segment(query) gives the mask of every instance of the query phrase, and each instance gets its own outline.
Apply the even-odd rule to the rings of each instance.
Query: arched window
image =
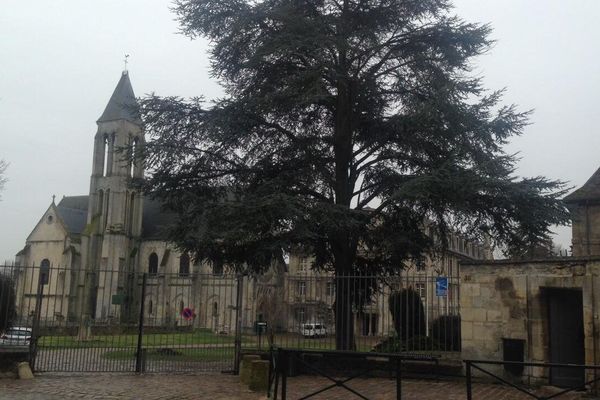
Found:
[[[96,214],[100,215],[102,214],[104,199],[104,194],[103,190],[99,190],[98,193],[97,201]]]
[[[108,151],[108,165],[107,176],[113,175],[112,174],[112,170],[114,162],[115,145],[116,141],[116,134],[113,132],[111,135],[109,142]]]
[[[138,139],[136,136],[131,142],[131,152],[130,169],[129,173],[131,178],[135,177],[135,175],[137,164],[138,143]]]
[[[149,302],[148,310],[148,314],[150,314],[150,316],[153,312],[153,303],[151,299]]]
[[[107,189],[104,197],[105,197],[104,201],[103,222],[102,226],[104,231],[107,228],[109,220],[108,219],[109,210],[110,196],[110,189]]]
[[[213,261],[213,274],[216,275],[223,275],[223,262],[221,259],[217,259]]]
[[[179,269],[179,275],[182,276],[188,276],[189,274],[190,263],[190,259],[188,255],[184,253],[180,256]]]
[[[148,271],[150,276],[155,276],[158,272],[158,258],[157,254],[153,252],[153,253],[150,254],[149,259],[149,266]]]
[[[179,311],[180,315],[183,314],[184,307],[184,303],[183,300],[181,300],[179,305],[180,307],[179,306]]]
[[[44,285],[48,284],[49,279],[49,275],[50,263],[48,259],[43,259],[40,265],[39,278],[39,280],[40,284]]]
[[[218,315],[218,303],[216,302],[213,303],[213,308],[212,313],[213,317],[219,316]]]
[[[102,175],[104,176],[108,176],[109,164],[109,138],[107,134],[105,134],[103,138],[103,154]]]

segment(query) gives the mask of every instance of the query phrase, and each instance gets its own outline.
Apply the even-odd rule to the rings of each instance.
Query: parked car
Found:
[[[305,337],[323,337],[327,335],[327,329],[325,325],[321,323],[306,323],[301,325],[301,334]]]
[[[27,327],[10,327],[4,332],[0,336],[0,345],[23,346],[29,346],[31,339],[32,333],[32,329]]]

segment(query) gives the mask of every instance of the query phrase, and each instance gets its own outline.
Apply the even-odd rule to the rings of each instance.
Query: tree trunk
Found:
[[[350,28],[348,17],[349,1],[344,0],[341,21],[338,33],[340,37],[339,44],[339,58],[335,118],[333,147],[335,163],[335,181],[334,188],[336,205],[347,210],[350,209],[354,185],[350,172],[352,164],[353,142],[353,112],[354,96],[352,82],[348,74],[349,69],[347,57],[348,47],[346,41]],[[336,299],[335,304],[336,350],[356,350],[354,339],[353,290],[352,284],[353,266],[356,249],[353,245],[352,234],[347,227],[341,227],[329,237],[333,253],[336,284]]]
[[[336,331],[336,350],[356,350],[354,331],[354,317],[352,303],[352,279],[350,275],[336,273],[335,327]]]

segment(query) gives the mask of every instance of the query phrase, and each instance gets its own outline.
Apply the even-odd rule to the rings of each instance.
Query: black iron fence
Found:
[[[22,328],[30,333],[31,357],[35,371],[75,371],[79,372],[114,371],[172,371],[233,370],[235,357],[242,340],[236,336],[237,303],[241,298],[238,292],[238,277],[230,276],[163,274],[130,273],[110,270],[88,271],[49,266],[33,267],[13,266],[2,268],[3,283],[1,297],[14,296],[14,307],[10,301],[1,303],[7,311],[0,314],[6,320],[0,345],[10,346],[17,343],[10,340],[10,333]]]
[[[336,349],[336,340],[345,335],[350,345],[346,350],[389,352],[411,352],[460,353],[460,328],[459,283],[458,277],[439,276],[426,273],[417,273],[413,271],[392,277],[358,276],[335,277],[325,274],[284,274],[279,284],[250,280],[243,301],[243,332],[256,335],[253,345],[266,348],[268,344],[278,347],[306,349]],[[347,309],[346,320],[341,326],[344,332],[338,332],[342,316]]]
[[[576,391],[586,391],[592,386],[596,392],[596,385],[599,380],[598,373],[600,369],[600,365],[582,365],[550,363],[523,362],[509,361],[477,360],[464,360],[465,365],[466,385],[466,394],[467,400],[473,400],[473,376],[475,372],[492,379],[506,386],[513,388],[516,394],[520,393],[525,395],[529,398],[540,400],[547,400],[561,397]],[[570,382],[566,383],[563,381],[560,389],[550,394],[546,393],[540,393],[530,386],[517,383],[493,370],[489,367],[502,367],[507,370],[522,370],[527,367],[533,367],[539,370],[546,370],[550,375],[558,370],[572,372],[572,378]]]
[[[276,273],[253,277],[227,274],[177,273],[144,273],[107,269],[94,271],[44,265],[40,266],[0,266],[0,322],[4,338],[11,328],[24,328],[31,336],[30,345],[33,367],[38,371],[92,372],[101,371],[163,371],[236,370],[242,351],[268,350],[270,346],[290,348],[332,350],[339,346],[340,336],[355,351],[388,353],[417,352],[429,353],[456,352],[460,351],[460,319],[458,295],[458,278],[431,275],[427,273],[408,273],[390,278],[367,276],[334,277],[326,274],[307,273],[303,274]],[[0,345],[10,345],[10,339],[0,339]],[[335,318],[341,312],[345,318]]]
[[[431,363],[438,364],[438,358],[426,354],[358,352],[354,351],[309,350],[277,348],[272,352],[270,360],[268,396],[276,400],[280,394],[282,400],[287,400],[288,386],[287,379],[290,367],[294,363],[306,368],[308,372],[327,379],[330,383],[309,393],[303,393],[301,399],[309,399],[327,392],[332,389],[339,387],[362,399],[370,400],[365,394],[349,386],[348,382],[361,377],[367,377],[373,372],[379,370],[390,371],[395,379],[396,400],[402,400],[402,376],[403,362],[420,363]],[[345,364],[359,361],[360,366],[342,378],[338,378],[337,374],[332,374],[325,365],[319,365],[318,359],[324,359],[329,367],[333,366],[335,371],[340,371],[340,366],[334,363],[339,362]]]

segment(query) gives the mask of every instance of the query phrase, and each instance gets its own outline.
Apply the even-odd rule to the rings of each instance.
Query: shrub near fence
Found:
[[[432,325],[432,337],[440,346],[440,350],[451,351],[461,351],[461,320],[460,315],[445,315],[437,318]]]

